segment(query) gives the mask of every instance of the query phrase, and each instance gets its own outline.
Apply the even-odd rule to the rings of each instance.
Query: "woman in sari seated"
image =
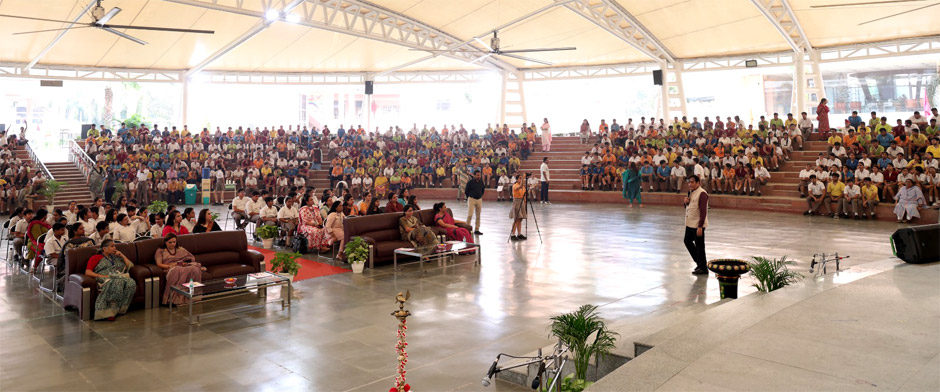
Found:
[[[308,195],[303,198],[302,202],[302,206],[299,211],[299,225],[297,232],[306,236],[309,249],[316,248],[321,252],[328,252],[332,243],[332,238],[328,236],[323,228],[323,218],[316,204],[316,198]]]
[[[444,202],[434,203],[433,207],[435,215],[434,219],[437,226],[445,230],[447,239],[451,240],[462,241],[469,243],[474,243],[473,238],[470,232],[466,229],[456,225],[457,221],[455,221],[446,206]]]
[[[911,178],[908,178],[903,185],[897,192],[895,196],[897,203],[893,212],[897,215],[897,222],[905,221],[909,223],[915,218],[919,218],[919,208],[926,206],[926,201],[920,188],[916,186]]]
[[[430,229],[423,225],[415,214],[416,209],[409,205],[404,207],[404,214],[399,221],[401,234],[403,240],[408,241],[416,248],[424,248],[438,245],[438,239]]]
[[[94,320],[106,319],[113,322],[117,315],[126,313],[136,291],[136,282],[128,276],[128,272],[133,265],[131,261],[117,249],[113,240],[106,239],[101,242],[100,251],[89,259],[86,269],[85,274],[97,280],[99,292],[95,304]]]
[[[170,287],[187,283],[191,280],[195,282],[201,281],[202,273],[206,269],[196,262],[194,256],[184,248],[178,246],[178,239],[175,234],[169,233],[164,238],[164,244],[155,252],[155,264],[166,271],[167,285],[163,296],[162,303],[167,304],[172,301],[173,304],[178,305],[186,302],[183,296],[170,290]]]

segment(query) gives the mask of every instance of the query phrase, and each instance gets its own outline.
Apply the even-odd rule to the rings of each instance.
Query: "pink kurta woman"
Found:
[[[819,132],[827,135],[830,131],[829,119],[828,115],[830,110],[827,104],[827,99],[823,98],[817,107],[816,114],[817,114],[818,128]]]
[[[463,241],[469,243],[473,243],[473,237],[469,230],[456,225],[456,222],[448,211],[445,203],[441,202],[435,204],[433,207],[435,215],[434,218],[437,227],[444,229],[448,240]]]
[[[550,125],[546,117],[541,127],[542,135],[542,151],[547,153],[550,149],[552,138],[551,130]]]

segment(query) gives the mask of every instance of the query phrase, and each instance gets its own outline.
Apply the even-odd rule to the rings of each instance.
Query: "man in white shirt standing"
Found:
[[[149,205],[151,198],[150,196],[151,188],[150,178],[151,174],[148,167],[142,164],[142,168],[137,173],[138,190],[137,194],[138,204],[141,205]]]
[[[280,226],[286,233],[287,246],[290,246],[295,229],[296,231],[299,215],[299,211],[293,204],[293,199],[289,197],[284,199],[285,205],[278,211],[277,216]]]
[[[232,202],[232,217],[238,230],[244,230],[248,220],[248,215],[246,211],[247,205],[251,200],[250,198],[246,197],[244,189],[239,189],[236,196]]]
[[[549,193],[549,184],[550,178],[549,167],[547,163],[549,159],[548,157],[544,157],[541,164],[540,169],[540,175],[541,189],[540,202],[546,204],[551,204],[548,197]]]

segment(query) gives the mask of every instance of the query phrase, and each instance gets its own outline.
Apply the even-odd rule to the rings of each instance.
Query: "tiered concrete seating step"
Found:
[[[925,370],[933,373],[931,388],[914,388],[909,390],[937,390],[936,365],[931,363],[936,354],[937,324],[936,299],[937,267],[936,263],[922,265],[900,264],[894,258],[854,266],[840,272],[838,279],[809,279],[768,294],[752,294],[690,316],[652,333],[634,340],[637,356],[590,387],[587,391],[673,390],[741,388],[748,389],[813,389],[832,390],[857,388],[860,383],[896,390],[910,380],[913,374]],[[811,379],[802,379],[794,373],[808,373],[807,369],[818,373]],[[884,369],[890,363],[905,363],[897,371]],[[918,352],[924,345],[932,347],[926,352]],[[845,361],[830,358],[856,358]]]

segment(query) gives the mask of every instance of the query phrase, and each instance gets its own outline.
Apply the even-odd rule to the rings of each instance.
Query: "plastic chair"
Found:
[[[231,202],[229,205],[228,203],[228,207],[225,219],[223,225],[224,229],[222,230],[228,230],[229,218],[230,220],[232,213],[233,209],[233,205]]]
[[[40,259],[40,263],[38,265],[37,271],[32,271],[32,266],[35,260],[33,259],[28,260],[27,267],[30,271],[32,279],[38,281],[41,289],[42,272],[45,268],[44,269],[45,255],[45,251],[42,252],[44,253],[35,255],[34,257],[38,257]],[[48,233],[48,232],[41,235],[37,240],[37,244],[41,244],[45,242],[45,239]],[[25,247],[28,249],[28,246]]]

